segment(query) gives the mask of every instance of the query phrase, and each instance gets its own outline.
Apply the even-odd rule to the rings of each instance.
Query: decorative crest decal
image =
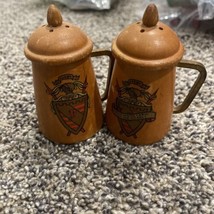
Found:
[[[137,139],[136,133],[143,128],[145,123],[154,121],[156,118],[156,114],[153,110],[152,105],[152,101],[156,99],[158,88],[152,95],[147,91],[150,86],[146,85],[142,82],[134,79],[130,79],[122,82],[122,86],[119,86],[118,81],[116,83],[116,87],[118,94],[118,96],[112,106],[112,110],[115,115],[118,119],[121,129],[121,134],[125,133],[124,134],[129,137],[132,136]]]
[[[78,75],[69,74],[65,74],[60,76],[56,80],[52,82],[53,84],[53,88],[50,88],[45,82],[46,92],[52,96],[52,100],[51,104],[53,111],[57,116],[59,120],[62,124],[68,131],[67,136],[70,136],[72,133],[77,135],[80,131],[85,132],[83,127],[86,119],[89,106],[89,98],[86,89],[88,84],[87,81],[87,75],[84,82],[79,82],[80,76]]]

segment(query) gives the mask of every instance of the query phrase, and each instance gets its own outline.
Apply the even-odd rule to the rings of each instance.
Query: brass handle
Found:
[[[195,82],[190,90],[188,94],[181,105],[175,107],[173,113],[180,113],[186,110],[189,106],[198,92],[204,82],[206,78],[207,73],[205,68],[204,65],[198,62],[193,61],[189,60],[181,60],[178,64],[177,66],[180,67],[194,69],[200,72]]]
[[[96,50],[92,51],[91,56],[91,57],[104,56],[108,56],[110,60],[109,62],[109,66],[107,80],[105,92],[101,95],[101,100],[103,101],[107,99],[109,88],[111,78],[114,64],[114,60],[115,60],[113,56],[111,51],[109,50],[103,49],[99,49],[101,50]]]

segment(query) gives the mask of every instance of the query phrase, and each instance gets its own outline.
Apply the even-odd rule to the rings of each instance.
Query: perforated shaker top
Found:
[[[92,42],[87,36],[84,32],[82,32],[80,28],[72,24],[67,22],[63,22],[60,12],[54,5],[50,5],[48,9],[47,16],[47,20],[48,24],[41,26],[34,31],[31,35],[25,47],[25,53],[26,57],[33,61],[39,62],[56,65],[57,64],[64,64],[74,62],[83,59],[91,53],[93,46]]]
[[[141,21],[132,24],[125,28],[118,36],[114,41],[112,45],[112,49],[115,56],[125,61],[146,67],[150,68],[154,68],[166,66],[170,66],[176,64],[182,58],[184,50],[182,45],[179,39],[176,34],[173,30],[163,23],[159,21],[158,12],[157,8],[154,4],[150,4],[146,9],[143,17]]]

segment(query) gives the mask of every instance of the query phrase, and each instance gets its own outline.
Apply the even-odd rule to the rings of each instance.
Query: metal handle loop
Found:
[[[114,60],[115,60],[113,56],[111,51],[109,50],[103,49],[99,49],[101,50],[96,50],[92,51],[91,56],[91,57],[104,56],[108,56],[110,60],[109,62],[109,66],[107,80],[105,92],[101,95],[101,100],[103,101],[107,99],[109,88],[111,78],[114,64]]]
[[[178,64],[177,66],[180,67],[194,69],[198,71],[199,73],[199,74],[196,80],[182,104],[175,107],[173,113],[180,113],[186,110],[189,106],[193,100],[204,82],[206,78],[207,73],[205,68],[204,65],[198,62],[193,61],[189,60],[181,60]]]

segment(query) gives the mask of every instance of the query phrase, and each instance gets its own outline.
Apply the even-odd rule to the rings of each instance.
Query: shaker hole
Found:
[[[55,30],[51,29],[50,28],[49,32],[53,32]]]
[[[161,27],[158,28],[161,30],[163,30],[163,28]]]
[[[142,33],[146,31],[143,29],[140,30],[141,34]]]
[[[66,29],[67,28],[71,27],[69,25],[65,25]]]

